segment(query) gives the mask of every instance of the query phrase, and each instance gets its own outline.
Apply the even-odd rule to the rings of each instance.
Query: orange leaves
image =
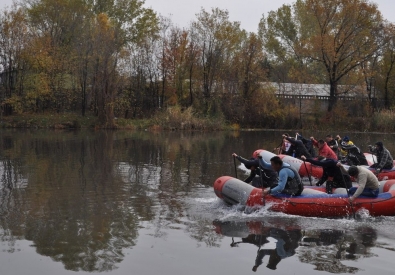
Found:
[[[97,15],[97,23],[99,30],[99,32],[107,32],[110,28],[111,27],[109,18],[108,17],[105,13],[101,13]]]

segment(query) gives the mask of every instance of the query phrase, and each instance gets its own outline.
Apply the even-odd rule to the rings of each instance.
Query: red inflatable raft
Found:
[[[217,196],[227,203],[232,205],[239,204],[250,207],[257,207],[265,205],[270,206],[269,210],[293,215],[297,215],[309,217],[343,217],[348,216],[357,211],[363,209],[367,210],[371,216],[395,216],[395,180],[386,181],[381,183],[380,192],[379,196],[376,198],[360,197],[355,200],[351,207],[346,190],[342,188],[335,190],[334,194],[329,195],[320,191],[320,188],[305,188],[301,196],[294,197],[286,195],[267,196],[263,197],[262,193],[262,189],[255,188],[237,179],[226,176],[216,180],[214,184],[214,190]]]
[[[285,162],[291,165],[293,168],[297,170],[302,178],[305,178],[304,183],[307,183],[306,179],[309,175],[313,178],[318,179],[322,177],[323,172],[322,167],[318,167],[307,162],[304,163],[302,160],[286,155],[279,155],[280,158]],[[379,181],[391,180],[395,179],[395,168],[390,170],[382,170],[377,176]],[[253,156],[260,155],[265,162],[270,162],[270,159],[276,155],[271,152],[261,149],[254,151]],[[373,155],[366,153],[365,155],[369,163],[373,162]],[[375,172],[375,169],[371,169],[371,171]]]

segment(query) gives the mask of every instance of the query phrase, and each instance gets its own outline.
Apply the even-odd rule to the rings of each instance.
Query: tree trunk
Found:
[[[338,83],[336,81],[332,81],[331,79],[330,84],[330,94],[329,98],[328,111],[329,113],[332,112],[336,105],[337,101],[337,89]]]
[[[387,72],[385,80],[385,86],[384,91],[385,93],[384,98],[385,104],[385,108],[388,109],[390,108],[389,95],[388,85],[390,80],[390,76],[394,66],[395,60],[395,59],[392,55],[391,58],[391,64],[389,70]]]
[[[88,63],[87,60],[85,60],[84,69],[83,69],[81,85],[82,98],[81,99],[81,113],[84,118],[86,112],[87,98],[86,94],[87,84],[88,67]]]
[[[193,67],[193,65],[190,66],[189,75],[189,83],[190,99],[190,106],[194,105],[193,104],[193,96],[192,85],[193,87],[192,83]]]

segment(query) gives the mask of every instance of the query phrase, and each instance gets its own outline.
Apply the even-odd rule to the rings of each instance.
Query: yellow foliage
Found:
[[[6,99],[3,103],[3,105],[10,105],[15,113],[19,114],[23,113],[24,110],[22,101],[21,97],[20,97],[16,95],[12,95],[10,98]]]
[[[240,125],[236,123],[235,123],[231,125],[231,129],[236,131],[240,130]]]

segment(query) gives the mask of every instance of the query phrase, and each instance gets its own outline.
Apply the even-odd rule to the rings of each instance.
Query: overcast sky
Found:
[[[209,9],[213,7],[218,7],[222,9],[227,9],[229,12],[231,20],[241,22],[242,27],[249,31],[256,31],[257,29],[260,18],[269,11],[279,8],[282,4],[295,2],[292,0],[146,0],[146,6],[151,7],[157,12],[165,16],[169,16],[171,13],[173,22],[182,27],[186,27],[195,18],[195,14],[199,12],[201,8]],[[375,0],[380,10],[386,19],[395,23],[395,0]],[[0,0],[0,9],[10,4],[11,6],[12,0]]]

